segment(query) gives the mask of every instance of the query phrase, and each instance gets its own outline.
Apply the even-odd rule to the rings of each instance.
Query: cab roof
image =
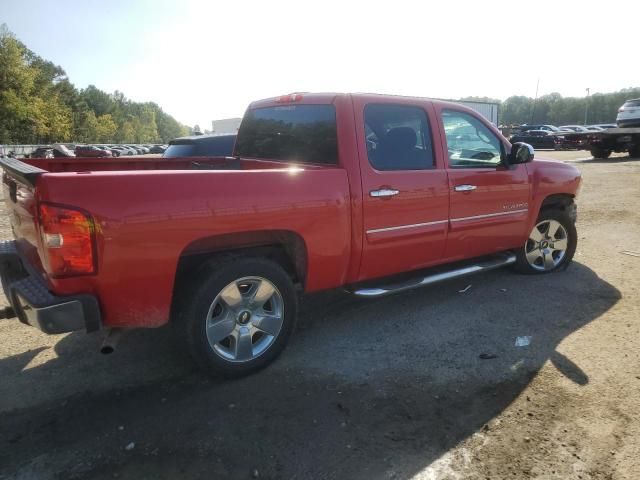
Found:
[[[430,102],[444,108],[449,107],[461,107],[460,103],[453,101],[448,101],[426,97],[407,96],[386,94],[368,93],[333,93],[327,92],[323,93],[305,92],[296,92],[255,101],[250,104],[249,109],[278,105],[289,104],[332,104],[337,97],[344,96],[358,97],[368,101],[397,101],[403,103],[409,103]]]

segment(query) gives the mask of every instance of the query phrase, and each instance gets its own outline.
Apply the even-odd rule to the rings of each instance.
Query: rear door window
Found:
[[[258,108],[247,111],[239,129],[235,150],[236,155],[243,157],[279,160],[296,163],[338,164],[338,156],[335,106],[331,105],[285,105],[274,107]]]

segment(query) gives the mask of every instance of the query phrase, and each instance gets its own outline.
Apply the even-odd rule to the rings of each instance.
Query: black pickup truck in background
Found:
[[[595,158],[600,159],[606,159],[614,152],[628,152],[630,157],[640,157],[640,128],[610,128],[602,131],[592,132],[578,132],[572,133],[566,132],[562,133],[566,140],[580,142],[583,148],[590,151],[591,155]]]
[[[236,138],[236,134],[222,134],[218,135],[197,135],[178,138],[169,142],[169,146],[163,154],[163,158],[188,157],[223,157],[232,155]]]

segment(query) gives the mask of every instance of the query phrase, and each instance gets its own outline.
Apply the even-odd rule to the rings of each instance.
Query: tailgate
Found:
[[[0,158],[0,164],[4,171],[2,184],[5,209],[4,215],[8,215],[14,238],[17,240],[18,248],[32,260],[36,257],[39,236],[36,227],[37,206],[35,196],[35,182],[38,176],[46,171],[12,158]]]

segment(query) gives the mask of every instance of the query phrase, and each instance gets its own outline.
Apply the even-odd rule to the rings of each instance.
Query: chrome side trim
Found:
[[[524,213],[530,211],[527,209],[521,209],[517,210],[513,210],[504,212],[485,214],[474,216],[464,217],[451,219],[451,222],[457,222],[467,220],[487,218],[507,215],[519,213]]]
[[[443,224],[448,223],[448,220],[441,220],[437,221],[429,222],[414,224],[404,225],[392,227],[388,227],[368,230],[365,232],[368,234],[373,233],[377,233],[391,231],[428,226]]]
[[[448,220],[441,220],[437,221],[414,224],[404,225],[367,230],[367,234],[391,231],[428,226],[443,224],[448,222]],[[513,214],[528,212],[528,209],[519,209],[515,210],[474,216],[456,218],[449,220],[452,222],[456,222],[468,220],[488,218]]]
[[[491,258],[472,265],[467,266],[446,272],[438,273],[426,276],[413,281],[395,284],[383,285],[376,287],[360,289],[350,292],[357,296],[366,297],[378,297],[416,288],[435,283],[480,272],[494,269],[514,263],[517,260],[515,254],[511,253],[497,255]]]

